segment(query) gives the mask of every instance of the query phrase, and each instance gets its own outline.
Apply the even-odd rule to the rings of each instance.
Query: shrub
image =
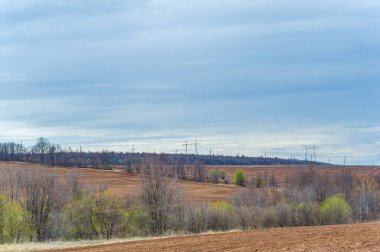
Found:
[[[352,210],[350,206],[347,202],[343,194],[337,194],[335,195],[330,197],[323,201],[320,208],[321,220],[323,224],[340,224],[348,222],[348,221],[351,216]]]
[[[4,195],[0,195],[0,242],[3,243],[21,242],[28,241],[33,239],[33,231],[28,212],[24,211],[22,207],[17,203],[13,201],[9,201]]]
[[[278,225],[281,227],[291,226],[292,215],[291,208],[289,205],[283,202],[279,202],[275,207],[276,213],[278,217]]]
[[[256,176],[254,181],[256,189],[257,188],[263,188],[264,186],[264,181],[260,176]]]
[[[218,170],[211,170],[209,176],[210,182],[216,184],[218,184],[220,179],[220,171]]]
[[[135,205],[125,211],[124,214],[123,218],[124,222],[122,225],[124,230],[124,236],[132,237],[135,236],[148,235],[150,231],[149,222],[149,216],[146,210],[142,208]]]
[[[279,220],[278,215],[275,208],[273,207],[269,207],[267,208],[266,208],[264,213],[263,220],[263,227],[268,228],[278,227]]]
[[[229,180],[228,179],[228,174],[226,170],[220,170],[220,176],[222,180],[223,181]]]
[[[119,235],[124,224],[124,211],[122,207],[121,199],[107,192],[98,192],[84,195],[80,198],[74,199],[65,207],[65,219],[69,226],[69,231],[68,238],[92,239],[96,238],[101,239],[109,239]]]
[[[244,188],[237,193],[231,197],[230,201],[234,208],[234,212],[235,212],[239,221],[239,226],[243,229],[249,229],[257,227],[261,227],[262,223],[263,215],[264,214],[262,210],[268,206],[269,202],[269,196],[265,190],[249,190]]]
[[[309,226],[316,225],[318,224],[319,210],[319,206],[317,203],[310,201],[305,201],[307,202],[303,202],[293,205],[292,210],[292,219],[293,225],[298,226]]]
[[[246,178],[245,171],[241,169],[237,170],[236,169],[234,176],[234,184],[240,186],[245,186],[246,180]]]
[[[209,203],[209,205],[211,208],[218,209],[226,211],[233,211],[234,209],[233,205],[227,202],[223,201],[218,201],[220,202],[213,202]]]
[[[209,204],[208,216],[207,221],[208,219],[208,223],[207,225],[209,230],[218,231],[225,231],[231,229],[235,226],[236,221],[236,216],[233,211],[234,209],[232,205],[226,202],[215,202]]]
[[[185,221],[184,219],[185,225],[185,231],[192,233],[198,233],[207,231],[208,227],[208,213],[209,209],[208,205],[204,204],[200,205],[190,204],[186,206],[185,213]]]

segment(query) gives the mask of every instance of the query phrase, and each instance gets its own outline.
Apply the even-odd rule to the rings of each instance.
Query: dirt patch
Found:
[[[94,252],[144,251],[243,251],[380,251],[380,224],[361,224],[309,227],[281,228],[262,230],[216,234],[198,235],[148,240],[136,241],[106,245],[92,246],[59,250],[60,251]]]

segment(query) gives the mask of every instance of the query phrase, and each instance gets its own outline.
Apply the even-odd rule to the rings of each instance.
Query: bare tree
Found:
[[[177,199],[176,198],[178,189],[174,180],[167,177],[167,170],[164,164],[157,158],[154,159],[146,160],[142,168],[142,188],[141,199],[148,212],[150,223],[150,232],[153,234],[160,235],[169,228],[169,216],[175,205]]]
[[[378,195],[374,195],[377,190],[378,185],[377,184],[374,178],[372,178],[367,175],[364,176],[361,176],[357,177],[356,182],[356,189],[355,187],[357,194],[357,203],[359,203],[359,213],[360,219],[361,221],[365,221],[369,219],[370,215],[371,206],[373,203],[373,199]]]
[[[205,180],[205,167],[201,162],[197,161],[196,162],[193,169],[193,177],[194,181],[199,182],[204,182]]]
[[[267,191],[263,190],[245,189],[241,189],[239,192],[232,196],[230,200],[232,205],[233,205],[236,213],[238,217],[241,228],[245,229],[249,229],[255,227],[260,221],[257,220],[257,217],[259,217],[258,211],[268,206],[268,201],[269,199]]]
[[[10,168],[8,169],[2,169],[0,172],[1,183],[0,191],[9,197],[9,199],[20,202],[24,209],[29,211],[32,224],[36,232],[37,240],[45,240],[48,236],[48,229],[50,218],[53,213],[58,213],[62,210],[68,199],[73,194],[73,190],[78,188],[68,188],[72,184],[76,184],[74,177],[70,179],[58,175],[58,173],[50,171],[46,169],[33,169]]]
[[[46,163],[45,156],[48,152],[51,145],[48,139],[41,137],[40,137],[37,142],[32,148],[35,153],[39,154],[39,162],[44,164]]]
[[[341,193],[344,193],[346,198],[349,199],[351,196],[351,194],[355,186],[355,178],[352,173],[344,168],[343,168],[342,172],[335,177],[335,183],[337,191]]]

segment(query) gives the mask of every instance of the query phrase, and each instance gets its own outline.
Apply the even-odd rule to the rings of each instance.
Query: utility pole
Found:
[[[316,147],[315,144],[313,150],[314,148],[314,157],[315,165],[317,163],[316,158]]]

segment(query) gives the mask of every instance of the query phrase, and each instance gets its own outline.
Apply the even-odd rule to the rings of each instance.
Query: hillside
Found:
[[[46,169],[58,172],[62,174],[66,174],[70,172],[77,172],[81,182],[95,186],[107,186],[111,192],[122,196],[130,194],[135,196],[138,192],[140,184],[140,179],[139,175],[131,174],[127,173],[120,169],[110,170],[105,170],[85,168],[81,168],[49,167],[45,166],[14,162],[0,162],[0,168],[11,167],[18,167],[29,168]],[[178,181],[179,188],[183,191],[186,201],[204,202],[205,201],[221,201],[226,200],[241,188],[233,185],[228,185],[192,182],[193,181]],[[279,165],[277,166],[206,166],[207,171],[215,169],[223,169],[227,171],[232,180],[235,169],[243,169],[246,171],[248,178],[259,174],[263,176],[265,172],[269,175],[273,173],[280,186],[284,183],[286,177],[301,169],[307,169],[307,166],[284,166]],[[367,174],[373,177],[380,176],[380,166],[346,166],[344,169],[348,170],[357,175]],[[317,166],[315,169],[322,173],[333,174],[340,172],[344,167],[341,166]]]
[[[102,170],[86,168],[79,168],[49,167],[24,163],[8,162],[0,162],[0,168],[13,167],[44,169],[57,172],[61,174],[66,174],[72,172],[77,172],[82,183],[97,186],[106,186],[111,192],[121,196],[138,194],[140,183],[140,179],[139,175],[129,174],[121,170]],[[239,188],[233,185],[217,185],[206,183],[200,183],[189,181],[178,181],[179,188],[184,192],[185,200],[198,202],[211,201],[222,201],[227,199],[231,195],[239,190]]]

